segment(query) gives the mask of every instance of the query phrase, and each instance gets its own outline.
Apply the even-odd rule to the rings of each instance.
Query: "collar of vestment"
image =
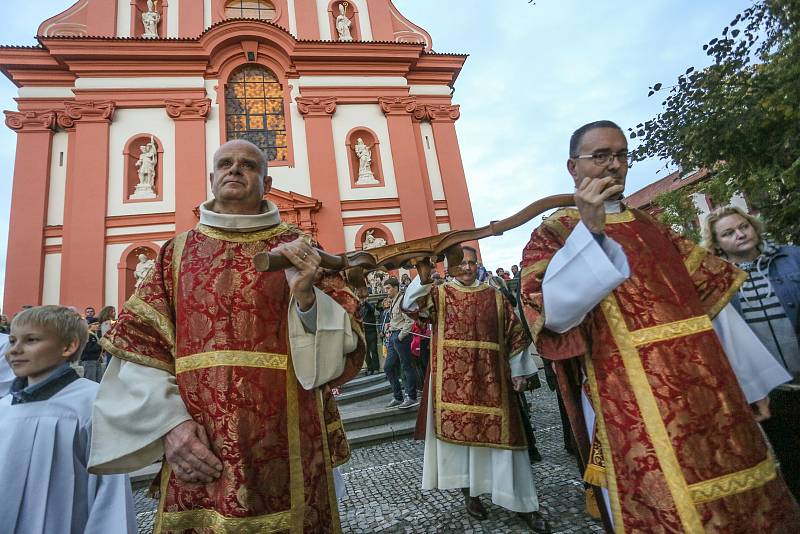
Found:
[[[604,204],[606,215],[606,223],[609,224],[631,222],[636,219],[632,210],[627,208],[621,200],[607,200]],[[579,210],[575,208],[566,208],[556,213],[565,214],[575,219],[581,219]]]
[[[200,223],[196,230],[210,237],[225,241],[246,242],[265,240],[290,230],[288,225],[281,222],[278,206],[268,200],[263,200],[261,206],[261,213],[252,215],[236,214],[224,214],[213,211],[214,205],[213,199],[200,205]]]
[[[80,377],[77,373],[70,365],[68,361],[57,368],[43,381],[29,387],[27,378],[20,377],[16,378],[11,387],[12,405],[48,400],[67,386]]]
[[[449,285],[455,289],[462,292],[474,292],[482,290],[488,287],[488,285],[476,279],[471,285],[466,285],[462,283],[457,279],[453,279]]]

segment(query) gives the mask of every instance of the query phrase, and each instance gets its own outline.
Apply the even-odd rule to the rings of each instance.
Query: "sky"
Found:
[[[690,66],[701,67],[709,63],[701,46],[719,33],[735,16],[753,2],[741,0],[494,0],[393,0],[403,15],[432,34],[434,51],[470,54],[455,86],[454,103],[461,105],[461,117],[456,124],[476,225],[508,217],[539,198],[558,193],[571,193],[575,187],[565,168],[569,135],[580,125],[594,120],[611,119],[626,129],[655,116],[661,109],[661,97],[647,97],[649,87],[660,81],[667,87]],[[0,45],[31,45],[39,23],[71,5],[75,0],[35,0],[21,9],[18,2],[0,1]],[[0,297],[3,289],[16,135],[7,127],[0,127]],[[492,268],[518,263],[536,221],[501,236],[481,241],[483,263]],[[662,161],[648,161],[635,164],[628,174],[627,193],[631,193],[667,174]],[[16,86],[0,75],[0,109],[15,110]],[[25,239],[24,230],[15,229],[15,239]]]

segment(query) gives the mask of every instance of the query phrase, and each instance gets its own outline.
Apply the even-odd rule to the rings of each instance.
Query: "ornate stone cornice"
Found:
[[[76,122],[111,122],[116,107],[114,103],[110,101],[87,101],[85,102],[65,102],[65,107],[64,111],[58,113],[57,123],[61,128],[70,129],[74,127]]]
[[[386,98],[382,97],[377,99],[381,108],[381,109],[385,115],[399,115],[414,114],[415,118],[416,118],[418,107],[416,97],[402,97]]]
[[[450,122],[458,120],[460,116],[460,105],[453,105],[441,104],[439,105],[431,105],[425,106],[425,117],[432,122]]]
[[[166,113],[169,117],[175,120],[184,120],[201,119],[205,120],[209,113],[211,104],[211,100],[207,98],[197,99],[187,99],[178,100],[165,100]]]
[[[56,125],[56,111],[28,111],[22,112],[8,111],[4,111],[5,117],[5,124],[11,129],[18,132],[23,131],[52,131]]]
[[[295,100],[298,106],[298,110],[302,115],[315,116],[329,116],[335,113],[337,101],[336,97],[297,97]]]

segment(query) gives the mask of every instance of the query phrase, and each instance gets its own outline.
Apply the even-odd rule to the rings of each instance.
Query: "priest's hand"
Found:
[[[222,463],[210,449],[210,443],[206,434],[204,427],[192,420],[187,420],[170,430],[163,439],[166,459],[178,479],[187,484],[206,484],[218,479],[222,472]]]
[[[293,267],[285,270],[285,275],[291,291],[302,311],[307,311],[315,304],[314,284],[316,275],[321,262],[321,258],[318,252],[303,239],[298,239],[281,245],[271,251],[280,253],[292,263]]]
[[[527,386],[527,377],[523,376],[518,376],[516,377],[512,377],[512,386],[514,390],[518,392],[524,392]]]
[[[575,202],[585,226],[594,234],[604,234],[606,216],[604,202],[619,195],[624,191],[624,185],[616,184],[614,177],[608,176],[600,179],[595,179],[587,177],[582,180],[576,189],[575,196]]]
[[[752,406],[754,413],[755,419],[758,423],[766,420],[770,418],[771,414],[769,406],[769,397],[766,397],[760,400],[759,400],[752,404]]]

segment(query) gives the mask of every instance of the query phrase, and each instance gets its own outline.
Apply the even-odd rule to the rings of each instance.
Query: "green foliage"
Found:
[[[657,196],[654,200],[655,204],[659,206],[663,211],[659,215],[660,220],[667,225],[679,232],[684,236],[696,242],[700,241],[700,231],[695,222],[699,214],[699,212],[686,188],[684,188],[664,193]]]
[[[690,66],[669,89],[658,83],[650,88],[651,96],[668,89],[661,114],[631,130],[630,136],[642,141],[635,154],[637,158],[658,157],[684,169],[707,168],[713,171],[713,177],[699,188],[716,198],[728,199],[733,191],[741,192],[753,208],[759,211],[772,236],[783,242],[800,242],[800,0],[760,0],[734,18],[718,37],[703,46],[714,63],[701,71]],[[666,201],[677,214],[685,214],[684,207],[667,197]]]

